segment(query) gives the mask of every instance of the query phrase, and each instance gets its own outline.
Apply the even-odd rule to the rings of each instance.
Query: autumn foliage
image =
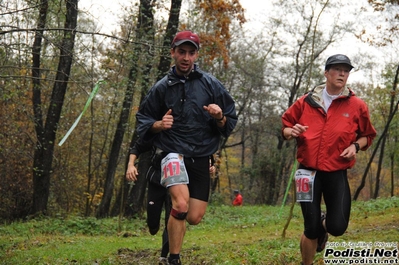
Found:
[[[205,63],[209,63],[218,58],[222,59],[224,67],[227,67],[230,60],[229,57],[230,57],[228,49],[229,49],[231,38],[231,25],[235,19],[240,25],[246,22],[244,14],[244,10],[238,0],[233,0],[229,1],[223,0],[219,0],[215,1],[211,0],[206,0],[202,1],[200,0],[196,2],[201,12],[200,20],[202,20],[204,27],[204,31],[200,33],[201,44],[203,48],[201,51],[201,55],[204,59]]]

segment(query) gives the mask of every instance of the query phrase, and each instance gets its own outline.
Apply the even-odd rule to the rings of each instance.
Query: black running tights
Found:
[[[328,233],[334,236],[340,236],[345,232],[348,226],[351,206],[351,197],[350,190],[347,178],[347,170],[338,170],[340,171],[328,172],[318,171],[316,174],[314,184],[314,195],[313,202],[301,202],[301,207],[304,220],[304,233],[307,238],[312,239],[316,239],[322,233],[324,233],[324,229],[322,229],[320,220],[321,212],[321,202],[322,194],[326,207],[326,227]]]

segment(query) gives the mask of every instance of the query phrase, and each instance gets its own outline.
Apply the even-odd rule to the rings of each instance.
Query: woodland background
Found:
[[[231,204],[232,189],[240,189],[247,205],[274,205],[282,203],[285,190],[289,184],[295,158],[295,146],[293,142],[283,142],[281,135],[281,115],[299,96],[324,81],[323,67],[330,48],[336,45],[353,45],[352,39],[378,52],[379,56],[364,49],[351,56],[352,61],[362,73],[361,78],[350,80],[349,86],[369,104],[372,121],[379,134],[370,150],[359,153],[356,166],[349,171],[353,200],[361,200],[398,195],[398,109],[397,87],[399,68],[398,50],[399,30],[399,1],[356,1],[356,6],[344,0],[312,0],[272,1],[261,32],[256,33],[243,29],[246,22],[245,11],[238,0],[147,0],[133,1],[126,5],[119,22],[120,28],[110,34],[99,31],[88,13],[79,10],[79,0],[1,0],[0,8],[0,221],[5,222],[41,215],[64,216],[71,215],[94,216],[98,218],[121,215],[131,217],[143,215],[146,181],[143,175],[134,185],[125,181],[124,177],[129,146],[135,141],[135,114],[142,98],[155,81],[164,76],[170,67],[170,43],[177,30],[190,29],[198,33],[201,39],[199,65],[220,79],[235,99],[239,120],[233,135],[222,143],[216,155],[218,170],[212,179],[211,204]],[[62,146],[57,145],[81,112],[93,88],[101,80],[99,91],[76,128]],[[139,170],[144,173],[149,163],[149,153],[140,157]]]

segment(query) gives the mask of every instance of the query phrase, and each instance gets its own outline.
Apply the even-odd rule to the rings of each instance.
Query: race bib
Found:
[[[175,153],[170,153],[164,157],[161,162],[161,185],[167,188],[168,187],[179,184],[188,184],[189,182],[188,175],[185,167],[183,155]]]
[[[295,176],[296,190],[296,201],[299,202],[313,202],[314,184],[313,186],[316,173],[316,170],[297,169]]]

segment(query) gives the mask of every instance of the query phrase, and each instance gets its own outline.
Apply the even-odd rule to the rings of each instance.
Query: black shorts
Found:
[[[203,201],[208,202],[209,198],[210,188],[210,175],[209,171],[210,165],[210,156],[204,157],[198,157],[192,158],[184,157],[184,161],[186,169],[188,174],[189,180],[188,189],[189,187],[190,198],[194,198]]]

